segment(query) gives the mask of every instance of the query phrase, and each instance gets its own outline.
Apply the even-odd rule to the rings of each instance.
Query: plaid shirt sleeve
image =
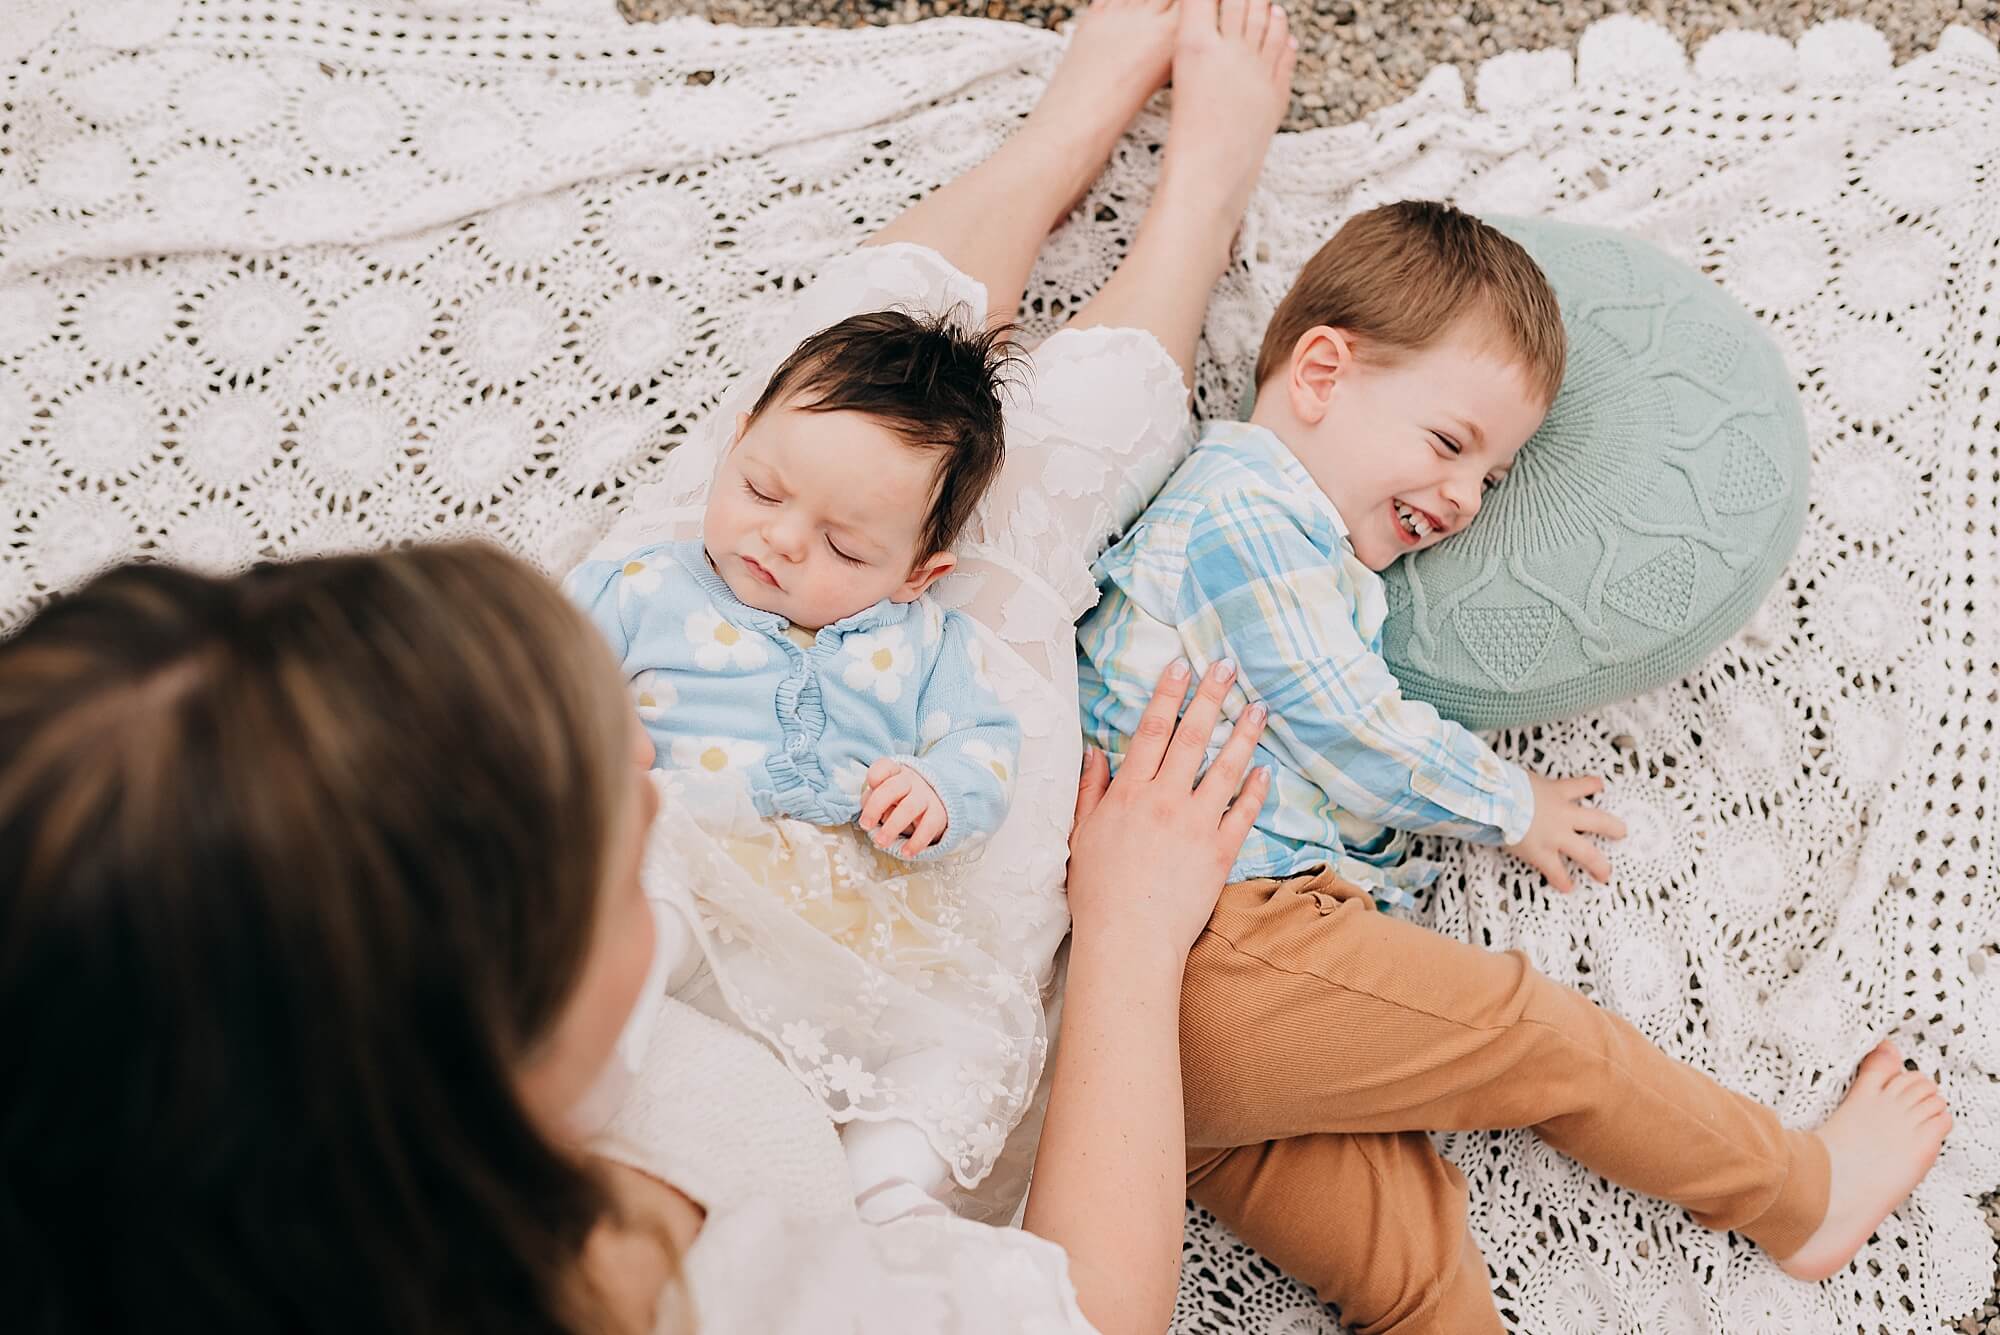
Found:
[[[1191,525],[1176,616],[1196,673],[1224,656],[1236,659],[1241,689],[1271,712],[1264,745],[1338,806],[1362,818],[1394,829],[1447,834],[1484,844],[1519,842],[1533,817],[1533,797],[1525,771],[1498,758],[1478,737],[1421,702],[1405,700],[1385,661],[1364,641],[1354,622],[1355,593],[1337,557],[1329,558],[1278,500],[1253,490],[1214,496]]]

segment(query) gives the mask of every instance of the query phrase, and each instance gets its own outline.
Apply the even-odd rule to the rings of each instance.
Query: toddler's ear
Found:
[[[956,566],[956,556],[947,551],[933,554],[921,560],[914,566],[908,579],[890,598],[896,602],[910,602],[920,596],[938,579],[949,573]]]
[[[1325,414],[1338,381],[1354,364],[1354,355],[1349,336],[1342,329],[1321,325],[1306,331],[1296,343],[1287,368],[1287,397],[1296,416],[1307,425],[1316,424]]]

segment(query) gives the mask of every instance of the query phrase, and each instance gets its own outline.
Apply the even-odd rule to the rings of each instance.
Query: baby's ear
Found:
[[[933,554],[916,563],[904,585],[891,597],[893,602],[910,602],[920,596],[937,580],[950,572],[956,566],[956,556],[948,551]]]

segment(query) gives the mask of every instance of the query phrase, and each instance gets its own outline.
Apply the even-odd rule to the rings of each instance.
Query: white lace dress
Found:
[[[1034,348],[1032,374],[1012,393],[1003,473],[958,544],[960,566],[933,593],[977,622],[988,683],[1020,720],[1023,737],[1015,804],[979,857],[908,866],[878,855],[854,829],[758,818],[737,786],[699,783],[680,773],[655,774],[664,799],[643,872],[649,893],[693,921],[716,986],[700,998],[712,1014],[733,1017],[770,1043],[834,1119],[915,1123],[967,1190],[987,1179],[1036,1091],[1047,1046],[1041,999],[1068,923],[1063,887],[1066,840],[1080,758],[1071,623],[1096,598],[1088,563],[1183,458],[1190,436],[1184,384],[1172,359],[1152,336],[1131,329],[1061,330]],[[985,289],[926,248],[868,247],[834,263],[769,319],[758,342],[768,361],[742,376],[697,436],[672,453],[663,480],[643,489],[595,553],[607,559],[663,537],[697,537],[704,493],[739,413],[760,393],[769,371],[805,337],[853,313],[897,307],[986,318]],[[995,1214],[1019,1191],[1018,1175],[1004,1175],[988,1198]]]
[[[700,1335],[819,1335],[834,1331],[921,1335],[1087,1335],[1092,1329],[1079,1310],[1062,1249],[1034,1235],[945,1216],[916,1217],[875,1228],[860,1224],[847,1201],[847,1176],[835,1136],[802,1087],[751,1038],[670,1000],[658,1016],[637,1081],[594,1150],[671,1183],[701,1203],[708,1215],[681,1264]],[[672,1330],[678,1301],[671,1290],[662,1305],[661,1332]]]

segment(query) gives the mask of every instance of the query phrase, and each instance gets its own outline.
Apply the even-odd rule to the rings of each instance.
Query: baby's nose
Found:
[[[776,553],[790,560],[798,560],[803,554],[809,539],[804,525],[786,518],[780,518],[772,523],[766,531],[766,540]]]

